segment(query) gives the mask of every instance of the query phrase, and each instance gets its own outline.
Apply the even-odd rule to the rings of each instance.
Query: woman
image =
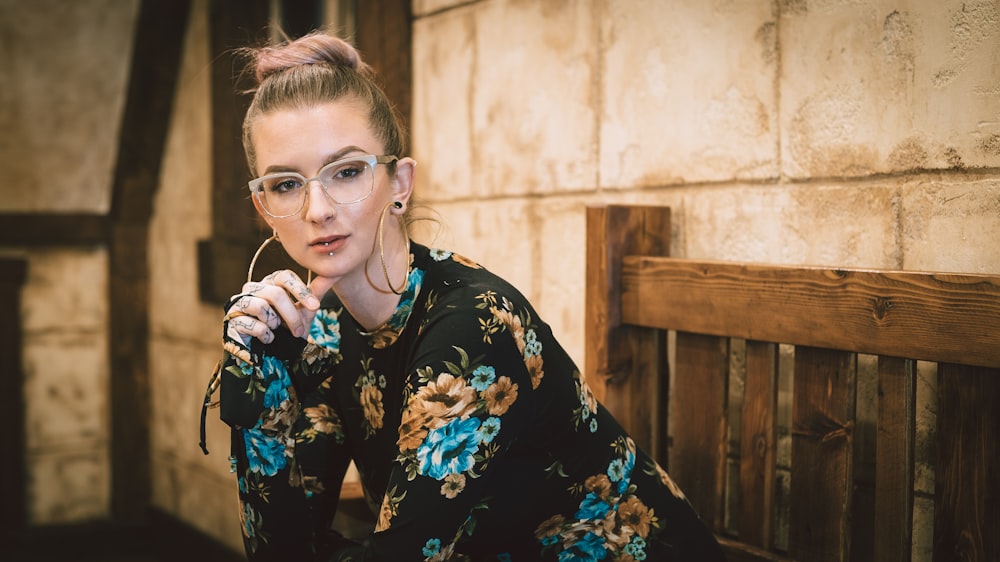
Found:
[[[272,272],[260,282],[249,281],[229,302],[224,322],[226,356],[221,366],[222,418],[233,427],[233,461],[238,478],[246,552],[252,560],[722,560],[719,547],[667,474],[642,452],[591,394],[582,376],[533,308],[516,289],[467,258],[410,242],[406,228],[417,162],[404,155],[399,122],[371,72],[351,46],[332,36],[313,34],[280,46],[249,51],[258,86],[244,122],[244,144],[251,169],[260,177],[249,182],[254,205],[286,252],[313,277],[306,281],[290,271]],[[352,460],[378,512],[375,531],[361,543],[349,541],[330,530],[343,477]]]

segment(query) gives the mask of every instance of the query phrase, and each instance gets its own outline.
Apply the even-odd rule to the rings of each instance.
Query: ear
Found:
[[[263,221],[274,231],[274,225],[273,223],[274,219],[263,210],[258,199],[255,195],[251,195],[251,199],[256,210]]]
[[[396,172],[394,176],[391,180],[390,186],[392,191],[393,200],[403,203],[403,209],[399,211],[394,211],[400,213],[405,212],[406,207],[411,196],[414,185],[416,161],[409,157],[405,157],[397,161],[396,166]]]

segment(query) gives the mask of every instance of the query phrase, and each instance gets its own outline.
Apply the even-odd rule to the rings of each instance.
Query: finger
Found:
[[[246,294],[239,297],[230,307],[224,319],[228,320],[233,317],[238,316],[252,316],[262,321],[272,330],[277,328],[280,324],[280,319],[278,315],[271,306],[265,299],[250,294]]]
[[[325,294],[331,290],[335,282],[335,279],[327,277],[318,276],[314,278],[309,286],[310,291],[320,300]]]
[[[290,270],[283,270],[273,273],[269,276],[274,284],[283,288],[298,302],[310,310],[315,310],[319,308],[320,303],[316,293],[310,290],[310,287],[306,285],[298,275]]]
[[[307,309],[300,306],[301,299],[311,299],[316,300],[307,287],[295,273],[289,270],[282,270],[270,274],[262,280],[263,286],[252,295],[265,300],[293,335],[300,338],[304,335],[312,318],[313,314],[302,316]],[[318,299],[315,303],[318,309]]]
[[[238,334],[253,337],[265,344],[270,344],[274,339],[274,334],[270,328],[263,322],[251,316],[244,315],[231,318],[229,321],[227,330],[230,332],[234,331]]]

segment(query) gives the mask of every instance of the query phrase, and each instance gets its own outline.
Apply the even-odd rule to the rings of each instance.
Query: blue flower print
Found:
[[[288,389],[291,385],[290,377],[284,364],[279,360],[271,356],[264,356],[263,371],[267,385],[263,401],[264,408],[277,409],[281,404],[290,398]]]
[[[596,433],[596,432],[598,428],[598,423],[596,418],[592,418],[590,422],[590,426],[589,428],[591,432],[592,433]]]
[[[512,562],[512,558],[510,554],[508,553],[502,553],[497,555],[497,558],[498,562]]]
[[[431,430],[422,444],[418,447],[417,454],[419,465],[419,473],[428,475],[437,480],[441,480],[450,474],[462,473],[472,468],[475,462],[474,456],[480,443],[478,431],[481,421],[477,418],[470,418],[463,420],[456,418],[444,426]]]
[[[632,556],[635,560],[640,561],[645,560],[647,556],[645,552],[646,542],[640,535],[634,535],[629,543],[624,547],[624,553]]]
[[[531,329],[527,329],[525,337],[525,348],[524,352],[525,356],[531,356],[540,355],[542,350],[542,346],[541,342],[537,340],[537,336],[535,330]]]
[[[491,416],[485,420],[477,431],[478,437],[481,443],[486,444],[491,443],[500,430],[501,421],[499,417]]]
[[[593,562],[605,559],[607,555],[604,539],[592,532],[588,532],[581,540],[559,553],[558,561],[563,562]]]
[[[285,444],[279,439],[265,434],[259,429],[245,429],[243,433],[249,467],[251,471],[267,476],[273,476],[286,465],[287,461],[285,455]]]
[[[607,472],[609,479],[613,482],[620,482],[624,476],[624,462],[620,459],[614,459],[609,465]]]
[[[604,518],[611,509],[611,505],[604,501],[595,492],[591,492],[581,501],[579,509],[574,516],[578,520],[600,520]]]
[[[422,550],[422,554],[426,557],[432,557],[440,552],[441,542],[439,538],[433,538],[428,540]]]
[[[338,353],[341,340],[339,319],[335,313],[321,308],[317,313],[310,327],[309,336],[312,342],[319,346]]]
[[[471,382],[471,386],[480,392],[485,391],[496,379],[495,369],[491,366],[487,366],[483,365],[476,368],[473,372],[473,376]]]

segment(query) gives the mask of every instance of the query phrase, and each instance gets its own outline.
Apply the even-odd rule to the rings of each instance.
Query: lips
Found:
[[[314,239],[309,244],[311,249],[320,252],[328,253],[337,251],[343,246],[347,238],[346,236],[336,235],[326,236]]]

